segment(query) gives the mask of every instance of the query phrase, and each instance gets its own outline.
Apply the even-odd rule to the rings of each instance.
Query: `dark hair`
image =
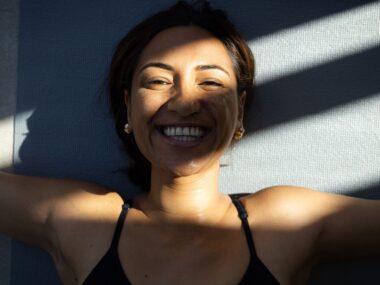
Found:
[[[124,125],[127,121],[127,108],[124,99],[124,89],[131,93],[132,78],[141,53],[155,35],[168,28],[176,26],[195,25],[200,27],[206,30],[223,42],[227,49],[232,61],[237,79],[238,95],[245,91],[248,98],[252,96],[254,73],[254,61],[253,56],[247,44],[237,31],[224,12],[218,9],[212,9],[207,1],[198,1],[192,5],[182,1],[180,1],[168,9],[157,13],[149,17],[135,27],[121,40],[116,49],[110,67],[108,79],[108,90],[111,107],[114,117],[116,130],[123,143],[125,148],[131,159],[127,173],[131,181],[146,191],[149,191],[150,185],[151,166],[149,161],[142,155],[135,142],[133,135],[128,135],[123,131]]]

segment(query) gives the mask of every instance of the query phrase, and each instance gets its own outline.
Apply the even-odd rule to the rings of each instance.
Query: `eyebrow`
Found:
[[[174,72],[175,71],[173,67],[167,64],[159,62],[151,62],[142,66],[138,73],[140,73],[145,69],[150,67],[154,67],[170,71]],[[195,68],[195,70],[200,71],[212,69],[217,69],[223,72],[230,77],[230,76],[229,72],[220,66],[215,64],[208,64],[206,65],[197,65]]]
[[[229,72],[220,66],[219,65],[211,64],[209,65],[200,65],[196,66],[196,68],[195,69],[200,71],[212,69],[216,69],[220,70],[230,77],[230,76]]]
[[[148,63],[143,66],[142,67],[139,71],[140,74],[144,69],[151,67],[154,67],[163,69],[174,72],[174,68],[171,66],[167,64],[159,62],[152,62]]]

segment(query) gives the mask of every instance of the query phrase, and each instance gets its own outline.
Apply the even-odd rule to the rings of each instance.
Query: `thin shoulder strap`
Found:
[[[277,280],[265,265],[259,258],[257,255],[253,239],[247,218],[248,218],[248,214],[246,210],[241,202],[238,198],[232,197],[232,200],[239,214],[240,220],[241,218],[242,223],[249,249],[251,257],[249,268],[246,272],[241,283],[238,284],[244,284],[248,283],[251,284],[251,280],[254,279],[260,284],[274,284],[278,285],[280,284]],[[254,276],[251,275],[254,270]]]
[[[122,206],[121,212],[118,219],[116,227],[114,233],[111,245],[111,248],[117,249],[120,237],[124,223],[125,218],[129,208],[132,206],[132,200],[128,200],[123,197],[122,197],[124,202]]]
[[[241,219],[246,238],[249,249],[251,255],[251,259],[257,257],[256,251],[255,249],[254,242],[249,225],[247,218],[248,218],[248,214],[246,210],[239,199],[232,199],[233,202],[238,212],[240,220]]]

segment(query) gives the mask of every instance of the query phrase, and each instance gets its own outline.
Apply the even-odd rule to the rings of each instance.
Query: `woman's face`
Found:
[[[125,93],[128,106],[128,121],[132,128],[136,142],[143,155],[152,163],[152,167],[171,172],[175,176],[185,176],[201,172],[219,163],[219,159],[231,142],[235,130],[242,126],[244,96],[237,97],[237,82],[231,59],[223,43],[202,28],[195,26],[179,26],[164,30],[155,36],[142,52],[133,77],[131,94]]]

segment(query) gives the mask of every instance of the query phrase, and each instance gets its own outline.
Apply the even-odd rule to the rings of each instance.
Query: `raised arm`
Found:
[[[278,186],[265,190],[259,194],[261,204],[266,205],[263,209],[268,220],[277,221],[272,227],[282,232],[293,232],[299,234],[294,234],[294,247],[305,241],[311,243],[304,248],[310,248],[309,257],[316,261],[323,261],[327,259],[344,258],[348,258],[358,256],[380,256],[380,200],[374,200],[362,199],[339,195],[315,191],[299,187],[285,186]]]
[[[320,234],[317,240],[317,248],[319,249],[318,260],[323,261],[327,259],[344,258],[350,258],[358,256],[380,256],[380,200],[372,200],[355,198],[344,196],[319,193],[317,199],[317,204],[313,207],[317,208],[323,218],[321,225]]]
[[[33,177],[14,175],[0,172],[0,232],[14,238],[45,249],[50,252],[55,240],[54,223],[51,219],[58,208],[60,212],[70,212],[75,213],[74,209],[77,205],[71,202],[73,196],[84,195],[90,195],[89,192],[96,192],[100,193],[104,189],[88,183],[58,179]],[[70,199],[70,203],[66,202]]]
[[[311,268],[318,263],[333,259],[348,258],[354,258],[358,256],[380,256],[380,200],[373,200],[359,199],[345,196],[319,192],[299,187],[287,186],[277,186],[260,191],[249,197],[244,202],[249,214],[252,232],[259,257],[268,266],[278,279],[293,284],[299,284],[300,280],[305,283],[310,273]]]

